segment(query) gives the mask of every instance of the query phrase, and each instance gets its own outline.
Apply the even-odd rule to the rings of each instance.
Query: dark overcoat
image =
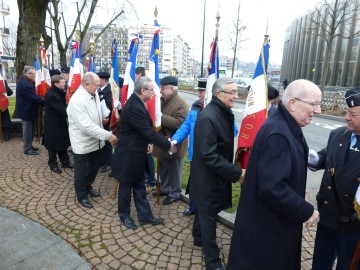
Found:
[[[356,192],[359,185],[360,177],[360,152],[354,152],[354,155],[349,154],[349,146],[350,139],[352,133],[346,129],[348,127],[339,127],[331,132],[328,140],[327,147],[318,152],[320,160],[318,166],[310,169],[325,169],[319,191],[317,197],[318,208],[320,215],[320,224],[331,229],[341,230],[342,226],[340,222],[340,216],[346,216],[352,219],[351,231],[360,233],[360,222],[356,217],[356,213],[354,207],[354,201]],[[335,197],[332,185],[330,172],[330,168],[334,168],[336,188],[343,207],[340,207],[341,211],[340,212]]]
[[[36,94],[34,82],[30,81],[25,75],[21,75],[19,79],[16,86],[16,111],[17,115],[21,120],[26,121],[34,121],[37,117],[39,113],[39,105],[44,105],[44,100],[37,95]]]
[[[231,207],[232,197],[232,182],[238,180],[241,175],[241,169],[237,166],[233,164],[234,144],[234,116],[230,109],[226,108],[224,104],[217,98],[214,95],[211,102],[202,111],[198,116],[195,126],[194,133],[194,139],[193,156],[190,169],[190,199],[195,203],[198,208],[207,213],[216,214],[222,210]]]
[[[63,151],[67,149],[70,145],[66,108],[65,93],[62,89],[52,86],[47,92],[44,99],[45,103],[44,130],[44,144],[47,149],[53,151]]]
[[[308,148],[301,129],[297,123],[280,102],[277,111],[269,118],[264,123],[256,136],[250,156],[245,178],[242,188],[232,238],[227,270],[248,270],[259,269],[290,270],[301,269],[301,255],[302,225],[313,215],[314,207],[305,200]]]
[[[112,175],[121,183],[133,183],[144,180],[144,173],[146,169],[148,172],[147,151],[148,144],[154,144],[167,152],[170,148],[170,142],[161,136],[153,130],[153,123],[143,101],[134,93],[130,96],[121,112],[121,121],[119,129],[118,139],[119,139],[114,152],[112,163]]]
[[[3,128],[7,128],[11,127],[12,122],[11,121],[11,117],[8,108],[3,111],[0,111],[1,115],[1,123]],[[4,81],[6,91],[7,95],[7,96],[11,96],[13,93],[12,89],[9,87],[5,79]]]
[[[100,101],[105,100],[106,106],[110,111],[110,113],[108,117],[106,118],[110,119],[112,107],[112,98],[111,85],[108,83],[102,90],[98,92]],[[108,124],[104,125],[104,129],[109,130],[110,130],[110,122],[109,120]]]

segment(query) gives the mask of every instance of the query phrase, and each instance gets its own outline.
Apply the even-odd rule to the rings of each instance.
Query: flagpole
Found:
[[[203,71],[204,67],[203,69],[204,61],[204,44],[205,28],[205,23],[206,7],[206,0],[204,0],[204,8],[203,25],[203,30],[202,45],[202,49],[201,66],[201,77],[203,77]]]

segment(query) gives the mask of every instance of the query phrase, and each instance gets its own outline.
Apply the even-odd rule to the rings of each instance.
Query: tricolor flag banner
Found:
[[[70,47],[73,51],[71,61],[69,79],[67,91],[66,95],[66,99],[67,103],[68,103],[71,97],[81,84],[81,81],[83,73],[83,69],[81,59],[81,52],[80,43],[76,40],[72,40]]]
[[[118,110],[118,104],[120,103],[120,99],[119,78],[118,57],[118,46],[116,38],[113,39],[111,52],[112,54],[112,65],[110,71],[110,76],[109,81],[111,88],[113,104],[112,105],[112,109],[110,121],[110,126],[113,126],[119,119],[120,118]]]
[[[34,65],[36,73],[35,78],[35,85],[36,93],[39,97],[40,96],[40,92],[42,92],[40,88],[41,88],[42,80],[42,73],[40,65],[36,57],[34,57]]]
[[[269,36],[265,35],[264,41],[256,68],[254,73],[252,83],[247,98],[246,105],[244,111],[244,117],[241,124],[238,140],[237,161],[241,163],[242,168],[246,169],[248,162],[252,146],[256,135],[261,126],[266,119],[267,115],[267,70],[269,55]]]
[[[161,126],[161,117],[162,113],[161,113],[160,90],[159,67],[158,67],[160,48],[160,26],[157,20],[155,20],[155,30],[153,38],[149,61],[149,67],[148,76],[153,82],[154,95],[153,95],[152,99],[146,102],[146,105],[153,122],[154,126],[156,130],[160,130]]]
[[[48,61],[45,48],[42,44],[40,47],[41,63],[42,64],[41,69],[41,85],[39,88],[38,96],[45,96],[46,92],[50,89],[51,85],[51,81],[49,69],[48,65]]]
[[[0,94],[3,93],[7,92],[6,91],[6,89],[3,77],[1,73],[0,74]]]
[[[211,47],[210,60],[208,68],[208,77],[206,87],[205,99],[204,106],[205,106],[209,104],[212,98],[212,89],[213,85],[215,82],[219,77],[219,61],[218,40],[218,35],[216,32],[216,36],[215,38],[211,44]]]
[[[134,88],[135,76],[136,61],[138,49],[138,45],[140,40],[140,37],[136,34],[132,34],[131,36],[131,40],[132,40],[128,51],[130,55],[128,61],[125,73],[124,82],[123,86],[121,90],[121,106],[122,108],[129,97],[130,97],[133,92]]]
[[[3,112],[7,109],[9,105],[9,101],[6,95],[5,96],[6,89],[5,85],[4,80],[1,73],[0,74],[0,110]],[[0,118],[1,120],[1,116],[0,114]],[[0,132],[1,134],[1,129]]]
[[[87,62],[88,72],[95,72],[95,62],[94,64],[95,57],[93,55],[89,55],[87,58]]]

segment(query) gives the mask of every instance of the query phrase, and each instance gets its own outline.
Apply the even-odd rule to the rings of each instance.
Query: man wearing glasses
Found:
[[[357,213],[354,208],[354,201],[356,192],[359,185],[360,177],[360,89],[350,89],[345,94],[346,103],[349,107],[345,115],[347,126],[339,127],[331,132],[326,147],[317,153],[314,151],[310,151],[309,164],[309,168],[315,171],[320,169],[324,169],[324,173],[317,197],[318,209],[320,213],[320,221],[317,230],[315,243],[312,269],[317,270],[333,269],[334,260],[337,259],[337,269],[350,269],[351,262],[360,234],[360,224]],[[359,262],[356,269],[360,269]]]

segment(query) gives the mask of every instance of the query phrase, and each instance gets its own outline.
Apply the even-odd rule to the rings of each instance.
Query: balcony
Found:
[[[10,37],[10,32],[9,28],[8,28],[2,27],[4,28],[0,28],[0,35],[4,37]]]
[[[2,3],[4,4],[0,4],[0,13],[4,16],[9,15],[10,13],[10,7],[6,4]]]

